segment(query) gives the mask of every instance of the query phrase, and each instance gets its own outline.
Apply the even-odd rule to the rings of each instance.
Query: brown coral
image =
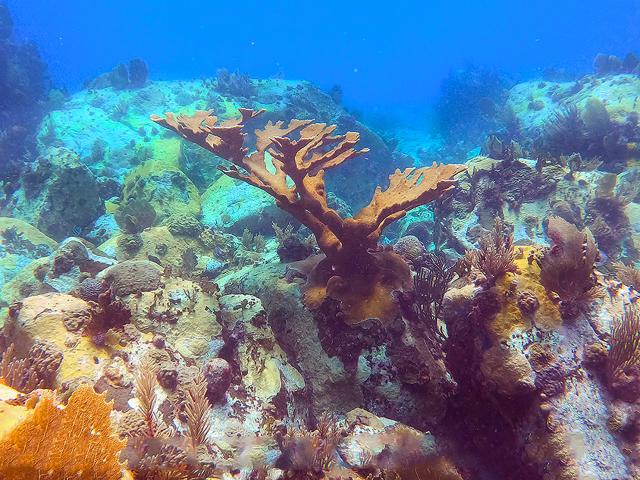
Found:
[[[111,404],[106,402],[103,396],[97,394],[90,386],[82,385],[71,396],[64,410],[59,408],[52,393],[48,392],[42,397],[28,417],[0,441],[0,478],[10,478],[14,480],[30,480],[34,478],[61,479],[65,478],[118,480],[122,478],[123,468],[119,461],[119,455],[125,443],[113,436],[110,418]]]
[[[453,164],[398,170],[389,177],[389,186],[384,190],[377,188],[371,202],[353,217],[343,218],[328,205],[324,181],[324,172],[368,151],[354,149],[360,137],[356,131],[334,136],[336,127],[304,120],[291,120],[289,124],[268,122],[264,128],[256,130],[256,151],[251,153],[244,145],[246,122],[263,112],[240,108],[241,118],[220,123],[209,111],[198,111],[191,116],[166,113],[166,117],[152,116],[152,120],[234,164],[219,167],[222,172],[263,190],[275,198],[278,206],[292,215],[312,231],[326,257],[310,275],[305,293],[305,303],[312,308],[318,308],[327,296],[340,301],[347,321],[354,323],[374,317],[386,322],[397,316],[398,308],[391,295],[393,291],[410,288],[410,272],[404,261],[393,252],[378,252],[378,241],[384,228],[405,215],[407,211],[436,199],[454,187],[453,177],[464,170],[465,166]],[[267,152],[271,158],[273,167],[266,162]]]
[[[622,317],[614,322],[611,333],[610,344],[610,349],[608,357],[608,375],[614,389],[621,398],[630,398],[634,400],[640,396],[640,311],[635,307],[627,306]]]
[[[553,242],[553,246],[547,250],[540,261],[540,282],[547,290],[556,293],[560,299],[561,312],[565,318],[573,317],[592,300],[602,295],[594,274],[596,261],[599,257],[599,253],[591,232],[587,229],[581,232],[578,228],[559,217],[551,216],[548,223],[548,235]]]
[[[539,305],[539,301],[534,292],[530,290],[525,290],[518,293],[517,302],[519,309],[525,314],[532,314],[538,309]]]
[[[615,266],[616,277],[619,281],[628,286],[632,288],[636,291],[640,291],[640,271],[632,266],[628,266],[623,264],[619,262]]]
[[[500,217],[496,218],[494,227],[492,231],[481,238],[479,244],[479,249],[468,252],[465,255],[471,265],[479,270],[483,273],[489,284],[493,284],[497,279],[508,273],[517,273],[517,268],[515,262],[515,253],[513,243],[513,237],[504,224]]]

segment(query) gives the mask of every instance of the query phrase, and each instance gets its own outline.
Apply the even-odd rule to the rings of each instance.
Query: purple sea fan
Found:
[[[581,231],[574,225],[559,217],[551,216],[548,223],[548,236],[553,242],[553,246],[547,250],[539,262],[541,270],[540,275],[540,282],[547,290],[555,293],[560,298],[560,306],[563,317],[568,318],[574,317],[593,300],[602,295],[602,291],[597,282],[595,275],[595,265],[599,257],[599,253],[591,232],[587,229]]]

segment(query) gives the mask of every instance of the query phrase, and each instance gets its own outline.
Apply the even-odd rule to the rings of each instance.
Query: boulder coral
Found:
[[[379,251],[378,243],[384,228],[405,215],[407,211],[441,197],[454,186],[454,176],[465,170],[465,166],[453,164],[398,170],[390,176],[388,189],[377,188],[371,202],[351,218],[343,218],[328,205],[324,177],[326,171],[365,153],[369,149],[355,150],[360,134],[353,132],[334,136],[336,127],[304,120],[291,120],[289,124],[268,122],[264,128],[256,130],[256,150],[250,154],[245,144],[245,124],[264,112],[240,108],[241,117],[220,123],[210,111],[199,111],[190,116],[167,113],[165,117],[151,116],[153,121],[231,162],[232,166],[219,166],[224,174],[259,188],[275,198],[278,206],[289,213],[313,232],[324,255],[310,273],[305,290],[305,303],[311,308],[318,308],[327,297],[341,302],[342,312],[347,323],[357,323],[373,317],[387,324],[398,314],[398,308],[391,295],[393,291],[410,289],[411,277],[408,265],[396,253]]]

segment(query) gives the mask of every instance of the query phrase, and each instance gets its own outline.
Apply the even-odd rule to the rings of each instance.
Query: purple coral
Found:
[[[425,247],[421,241],[416,236],[408,235],[400,238],[393,247],[394,252],[401,256],[411,264],[415,265],[419,263],[421,259],[427,252]]]
[[[207,397],[211,403],[216,403],[222,400],[227,390],[231,384],[232,378],[232,371],[228,362],[221,358],[215,358],[206,364],[204,371],[205,378],[207,382]]]
[[[595,264],[599,257],[599,253],[591,232],[587,228],[583,231],[559,217],[551,216],[548,223],[548,235],[553,242],[553,246],[545,252],[544,256],[539,262],[541,270],[540,277],[540,282],[547,290],[555,293],[560,298],[560,309],[564,318],[573,318],[592,300],[601,296],[602,292],[598,285],[594,272]]]
[[[539,300],[533,292],[529,290],[524,290],[519,293],[517,301],[518,306],[523,313],[528,314],[534,313],[538,309],[539,305]]]
[[[516,256],[513,244],[513,238],[512,234],[503,222],[501,218],[497,217],[495,223],[493,230],[481,238],[479,242],[479,247],[477,250],[469,251],[465,254],[468,262],[474,267],[483,273],[489,285],[493,284],[497,279],[509,273],[517,273],[517,268],[514,261]]]
[[[94,278],[87,278],[80,283],[77,291],[80,298],[86,301],[98,302],[100,295],[106,291],[106,287],[102,281]]]

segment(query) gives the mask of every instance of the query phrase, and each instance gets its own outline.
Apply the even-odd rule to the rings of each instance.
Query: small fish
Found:
[[[161,263],[160,259],[156,256],[149,254],[147,256],[148,260],[155,263],[159,265],[161,265]]]

